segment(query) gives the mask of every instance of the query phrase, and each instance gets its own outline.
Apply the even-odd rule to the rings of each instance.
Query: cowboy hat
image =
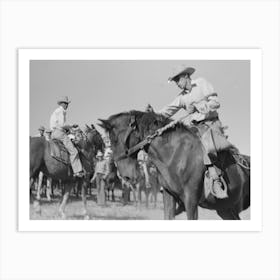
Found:
[[[48,129],[44,132],[47,133],[51,133],[53,132],[49,129]]]
[[[41,126],[37,129],[40,131],[45,131],[45,130],[44,126]]]
[[[103,153],[99,150],[97,153],[96,157],[103,157]]]
[[[178,82],[179,80],[182,76],[187,76],[185,75],[191,76],[195,71],[195,69],[191,67],[188,67],[186,68],[174,76],[169,78],[168,81],[168,82],[175,81],[173,82]]]
[[[72,102],[68,99],[68,96],[64,96],[62,97],[59,99],[58,98],[57,104],[60,105],[61,103],[65,103],[68,104]]]

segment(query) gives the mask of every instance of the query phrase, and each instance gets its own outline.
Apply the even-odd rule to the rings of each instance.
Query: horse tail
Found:
[[[42,166],[44,163],[44,157],[45,145],[46,141],[44,137],[30,137],[30,178],[33,178],[38,175]]]

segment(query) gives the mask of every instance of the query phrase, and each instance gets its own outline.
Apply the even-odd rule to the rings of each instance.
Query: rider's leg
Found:
[[[65,134],[61,139],[67,150],[69,151],[70,155],[70,159],[73,170],[74,175],[81,173],[83,169],[82,166],[81,161],[80,161],[77,149],[76,149],[71,141],[67,135]]]
[[[209,177],[212,179],[213,183],[212,190],[213,188],[213,193],[216,197],[221,199],[229,197],[228,196],[226,190],[223,189],[223,185],[221,181],[221,170],[220,170],[212,164],[212,163],[209,156],[205,153],[204,158],[204,163],[207,167],[209,173]]]

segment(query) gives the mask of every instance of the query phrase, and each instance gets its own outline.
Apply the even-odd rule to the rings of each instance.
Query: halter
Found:
[[[128,146],[128,141],[130,136],[132,132],[136,130],[137,126],[135,115],[131,115],[131,117],[128,128],[127,129],[124,138],[125,151],[122,153],[116,158],[115,157],[115,161],[119,161],[126,158],[130,157],[133,154],[141,150],[152,142],[153,139],[159,135],[160,135],[159,130],[157,130],[154,134],[146,136],[144,140],[141,141],[137,144],[130,148]]]

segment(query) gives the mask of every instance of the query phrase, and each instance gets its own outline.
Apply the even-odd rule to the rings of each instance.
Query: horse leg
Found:
[[[137,190],[133,187],[132,189],[133,197],[134,202],[136,207],[137,207],[138,202],[137,199],[137,195],[136,194]],[[137,189],[137,184],[136,187]]]
[[[163,195],[164,213],[164,219],[167,220],[171,220],[175,219],[175,209],[176,205],[175,198],[164,189],[163,191]]]
[[[111,188],[112,194],[112,201],[115,202],[115,197],[114,192],[115,184],[113,181],[112,186],[112,190]]]
[[[52,179],[51,178],[47,178],[47,183],[46,190],[47,200],[50,201],[51,201],[51,193]]]
[[[153,197],[154,195],[154,208],[156,208],[157,204],[157,190],[154,186]]]
[[[68,199],[70,195],[70,192],[72,188],[72,185],[69,183],[65,184],[64,185],[64,192],[63,196],[62,201],[59,207],[59,214],[61,215],[62,219],[66,219],[65,209]]]
[[[89,218],[89,216],[87,208],[87,201],[86,197],[87,191],[87,181],[84,180],[82,183],[81,188],[81,193],[83,205],[83,212],[82,212],[84,216],[84,219],[88,220]]]
[[[150,189],[152,188],[148,188],[148,190],[146,187],[145,192],[146,199],[145,203],[146,201],[145,205],[147,209],[149,206],[149,201]]]
[[[185,192],[184,199],[184,203],[187,216],[187,219],[190,220],[197,220],[198,218],[198,204],[195,202],[197,201],[196,196],[195,194],[192,195],[191,193],[187,192]]]
[[[37,193],[36,199],[39,200],[41,199],[41,192],[43,180],[43,173],[41,172],[39,172],[38,178]]]

